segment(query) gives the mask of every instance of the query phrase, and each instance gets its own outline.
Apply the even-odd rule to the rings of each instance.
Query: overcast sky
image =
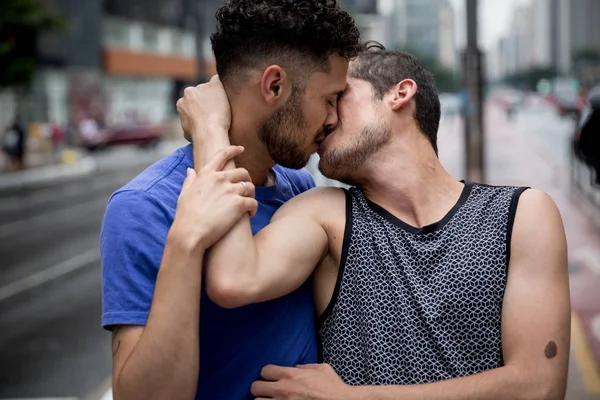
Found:
[[[518,5],[524,3],[529,3],[531,0],[479,0],[479,28],[478,32],[481,45],[485,48],[489,48],[492,45],[503,35],[507,32],[511,18],[513,9]],[[466,28],[464,24],[466,18],[464,8],[465,0],[451,0],[456,8],[457,35],[459,41],[458,45],[462,47],[464,43],[465,31]]]

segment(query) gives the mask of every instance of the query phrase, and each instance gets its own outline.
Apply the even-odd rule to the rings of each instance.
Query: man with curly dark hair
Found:
[[[107,207],[101,235],[103,278],[103,326],[113,332],[113,392],[117,399],[251,399],[250,388],[264,364],[292,365],[317,361],[317,347],[310,284],[306,284],[282,298],[234,310],[219,307],[210,298],[220,294],[202,290],[204,252],[241,217],[246,221],[252,213],[251,225],[254,233],[263,228],[283,202],[315,186],[309,172],[301,170],[322,139],[338,124],[336,103],[345,86],[348,63],[359,51],[359,33],[350,15],[334,0],[227,0],[218,8],[217,30],[211,37],[217,68],[229,96],[232,115],[195,115],[194,104],[198,99],[193,88],[188,88],[178,106],[184,131],[189,133],[201,128],[194,118],[200,118],[204,127],[228,130],[231,142],[245,148],[232,147],[216,155],[206,154],[201,146],[195,154],[211,162],[195,177],[192,145],[182,148],[152,166],[112,196]],[[222,171],[224,164],[233,157],[245,170]],[[257,197],[239,201],[238,191]],[[238,206],[238,212],[231,213],[232,201]],[[228,101],[217,96],[210,101]]]

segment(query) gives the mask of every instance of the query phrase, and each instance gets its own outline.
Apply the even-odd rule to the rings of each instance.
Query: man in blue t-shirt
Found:
[[[229,147],[215,156],[210,149],[184,147],[153,165],[111,197],[103,223],[101,238],[103,289],[103,326],[113,332],[113,393],[118,399],[251,399],[250,386],[265,364],[289,365],[316,362],[317,352],[310,284],[306,283],[296,291],[280,299],[236,309],[222,308],[212,301],[220,294],[202,285],[203,261],[205,252],[243,215],[253,215],[250,222],[254,233],[266,225],[274,213],[284,202],[314,186],[313,180],[303,167],[326,133],[338,123],[336,101],[345,87],[348,60],[359,52],[359,34],[352,18],[334,2],[322,0],[295,2],[280,0],[228,0],[217,11],[217,30],[211,37],[218,72],[229,97],[232,113],[224,124],[217,115],[197,115],[204,127],[193,126],[194,90],[188,90],[178,105],[184,131],[188,134],[196,129],[228,129],[231,142],[245,148]],[[222,171],[227,162],[234,157],[239,169]],[[194,155],[206,164],[194,171]],[[240,192],[248,196],[240,203]]]

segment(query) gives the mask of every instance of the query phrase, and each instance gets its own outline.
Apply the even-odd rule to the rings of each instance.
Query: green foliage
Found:
[[[40,0],[0,0],[0,87],[4,87],[16,85],[25,85],[31,82],[35,68],[35,49],[37,37],[43,31],[58,31],[66,29],[66,22],[60,15],[46,7]]]
[[[551,79],[557,76],[556,70],[552,68],[534,68],[527,70],[523,71],[504,77],[504,83],[509,85],[528,90],[535,90],[538,82],[543,79]]]
[[[401,46],[396,46],[395,50],[407,52],[419,60],[427,70],[428,70],[434,75],[439,92],[459,92],[461,87],[458,75],[453,71],[451,69],[444,66],[435,58],[416,49],[408,48],[401,48]]]

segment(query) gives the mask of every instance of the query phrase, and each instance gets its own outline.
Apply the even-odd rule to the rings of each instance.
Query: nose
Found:
[[[339,122],[338,112],[337,111],[337,107],[334,107],[330,109],[330,110],[325,121],[324,126],[328,131],[330,131],[334,130],[337,126]]]

